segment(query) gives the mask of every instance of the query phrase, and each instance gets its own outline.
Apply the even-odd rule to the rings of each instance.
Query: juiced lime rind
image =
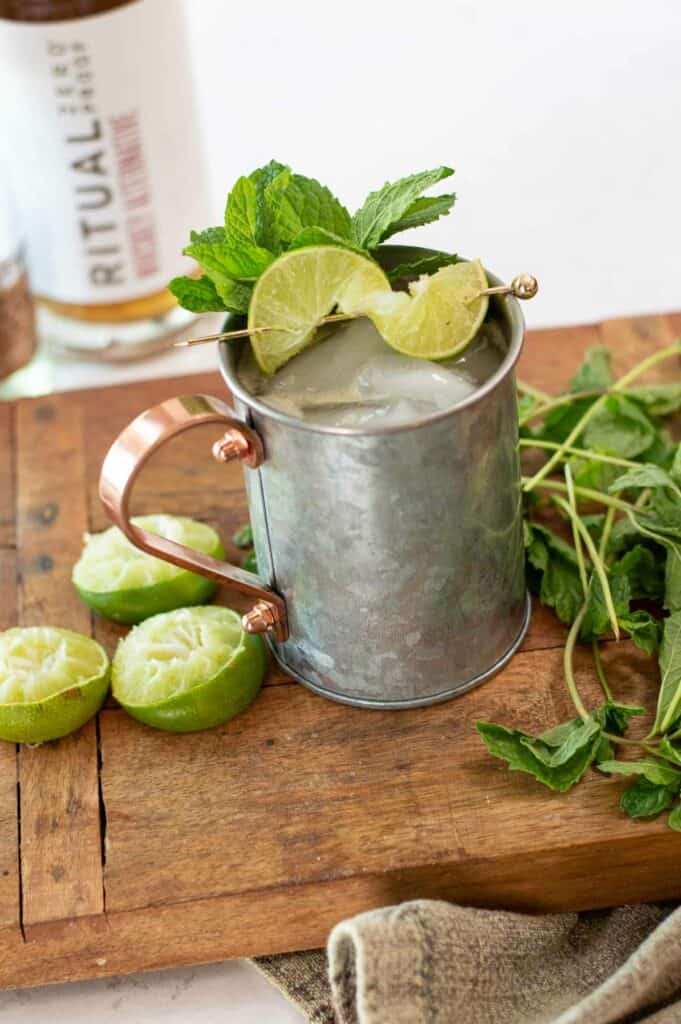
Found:
[[[217,584],[209,579],[186,571],[172,581],[126,591],[118,591],[111,593],[100,593],[88,591],[77,587],[80,597],[99,615],[121,624],[135,625],[152,616],[181,607],[199,605],[209,602],[216,593]],[[212,554],[219,559],[226,555],[221,544]]]
[[[364,313],[370,317],[386,342],[395,350],[407,356],[434,361],[448,359],[463,351],[477,335],[488,310],[488,297],[478,293],[488,285],[485,272],[479,259],[443,267],[434,274],[420,278],[409,285],[409,293],[368,293],[360,299],[353,311]]]
[[[149,619],[132,630],[126,639],[119,644],[112,667],[112,688],[114,696],[131,716],[150,726],[172,732],[188,732],[211,728],[227,721],[242,711],[253,701],[261,686],[266,666],[265,649],[261,637],[243,632],[238,612],[216,606],[180,609]],[[195,662],[189,671],[181,649],[183,642]],[[152,701],[149,696],[159,696],[159,691],[170,694]],[[173,646],[179,637],[177,656],[173,657]],[[210,627],[201,635],[201,625]]]
[[[109,659],[100,644],[90,638],[71,631],[54,627],[17,627],[0,634],[0,739],[11,742],[32,744],[57,739],[77,730],[96,714],[104,701],[109,687],[110,673]],[[15,699],[30,697],[35,699]]]
[[[311,246],[306,248],[291,250],[276,259],[259,278],[250,300],[248,322],[249,328],[268,327],[277,329],[251,335],[250,340],[257,361],[263,373],[272,374],[313,341],[320,321],[335,309],[341,312],[350,311],[365,293],[391,289],[384,271],[373,261],[355,252],[334,246]]]
[[[180,607],[205,603],[213,597],[217,588],[216,582],[139,551],[115,526],[87,538],[83,554],[73,570],[73,581],[82,599],[100,615],[123,624],[134,624],[154,615]],[[134,524],[219,559],[224,558],[225,550],[217,533],[207,525],[188,518],[161,514],[134,518]]]

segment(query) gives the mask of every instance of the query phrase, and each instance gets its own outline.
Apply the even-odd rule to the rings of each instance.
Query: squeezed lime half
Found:
[[[13,742],[36,743],[59,738],[74,731],[95,715],[105,698],[109,684],[109,659],[100,644],[90,638],[66,629],[46,626],[34,627],[18,627],[0,633],[0,739]]]
[[[84,551],[73,569],[73,582],[83,600],[99,614],[120,623],[134,624],[156,614],[189,605],[203,604],[211,599],[217,588],[215,582],[143,552],[134,546],[116,526],[103,532],[86,536]],[[186,517],[158,514],[133,518],[132,522],[144,529],[219,559],[224,557],[225,551],[219,536],[211,527]]]
[[[248,323],[250,329],[269,327],[275,329],[249,335],[257,362],[264,373],[272,374],[314,340],[316,330],[321,320],[335,309],[341,312],[351,312],[368,293],[390,290],[390,284],[384,272],[375,262],[355,252],[334,246],[313,246],[287,252],[275,260],[258,279],[250,301]]]
[[[260,636],[247,634],[242,628],[240,614],[218,605],[178,609],[152,617],[134,628],[119,644],[112,664],[112,693],[128,713],[142,722],[155,728],[176,732],[188,732],[210,728],[229,720],[247,707],[257,695],[264,675],[266,662],[264,645]]]

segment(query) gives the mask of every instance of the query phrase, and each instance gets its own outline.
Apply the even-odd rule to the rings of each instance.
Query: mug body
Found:
[[[240,346],[221,344],[221,370],[234,399],[236,412],[261,437],[265,458],[258,468],[245,473],[259,574],[285,599],[289,623],[289,639],[270,645],[275,659],[286,672],[322,695],[354,705],[388,708],[417,706],[450,698],[483,681],[500,668],[520,644],[528,624],[529,607],[525,586],[516,396],[513,368],[523,343],[524,321],[515,298],[494,298],[495,319],[502,325],[507,351],[496,373],[470,397],[451,409],[409,423],[366,430],[330,427],[301,421],[269,407],[242,388],[237,375]]]

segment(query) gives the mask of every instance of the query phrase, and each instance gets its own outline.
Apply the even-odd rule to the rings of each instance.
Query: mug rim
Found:
[[[492,297],[492,303],[502,308],[509,327],[510,338],[508,350],[498,368],[485,383],[472,394],[449,407],[405,422],[361,427],[336,426],[312,422],[292,416],[266,404],[243,387],[237,376],[236,358],[243,346],[223,341],[219,342],[219,366],[222,377],[234,397],[255,412],[288,427],[319,434],[354,437],[394,434],[430,426],[468,408],[487,397],[512,371],[519,358],[525,336],[525,320],[518,300],[512,295]],[[416,246],[396,246],[384,246],[396,255],[417,249],[427,254],[433,254],[438,251]],[[492,273],[485,270],[490,286],[498,286],[505,283]]]

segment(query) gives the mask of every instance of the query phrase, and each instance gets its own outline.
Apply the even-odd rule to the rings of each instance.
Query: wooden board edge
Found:
[[[537,854],[531,880],[524,879],[516,857],[467,861],[459,864],[360,876],[300,886],[288,886],[31,926],[25,929],[25,942],[17,929],[0,931],[0,989],[66,982],[325,946],[329,930],[340,920],[368,910],[413,899],[443,899],[479,907],[498,907],[528,913],[550,913],[609,907],[626,901],[632,873],[639,872],[641,900],[662,900],[681,896],[681,882],[678,876],[678,839],[672,831],[654,836],[639,834],[614,846],[606,839],[567,851],[554,849]],[[653,858],[657,867],[654,877],[647,867]]]

